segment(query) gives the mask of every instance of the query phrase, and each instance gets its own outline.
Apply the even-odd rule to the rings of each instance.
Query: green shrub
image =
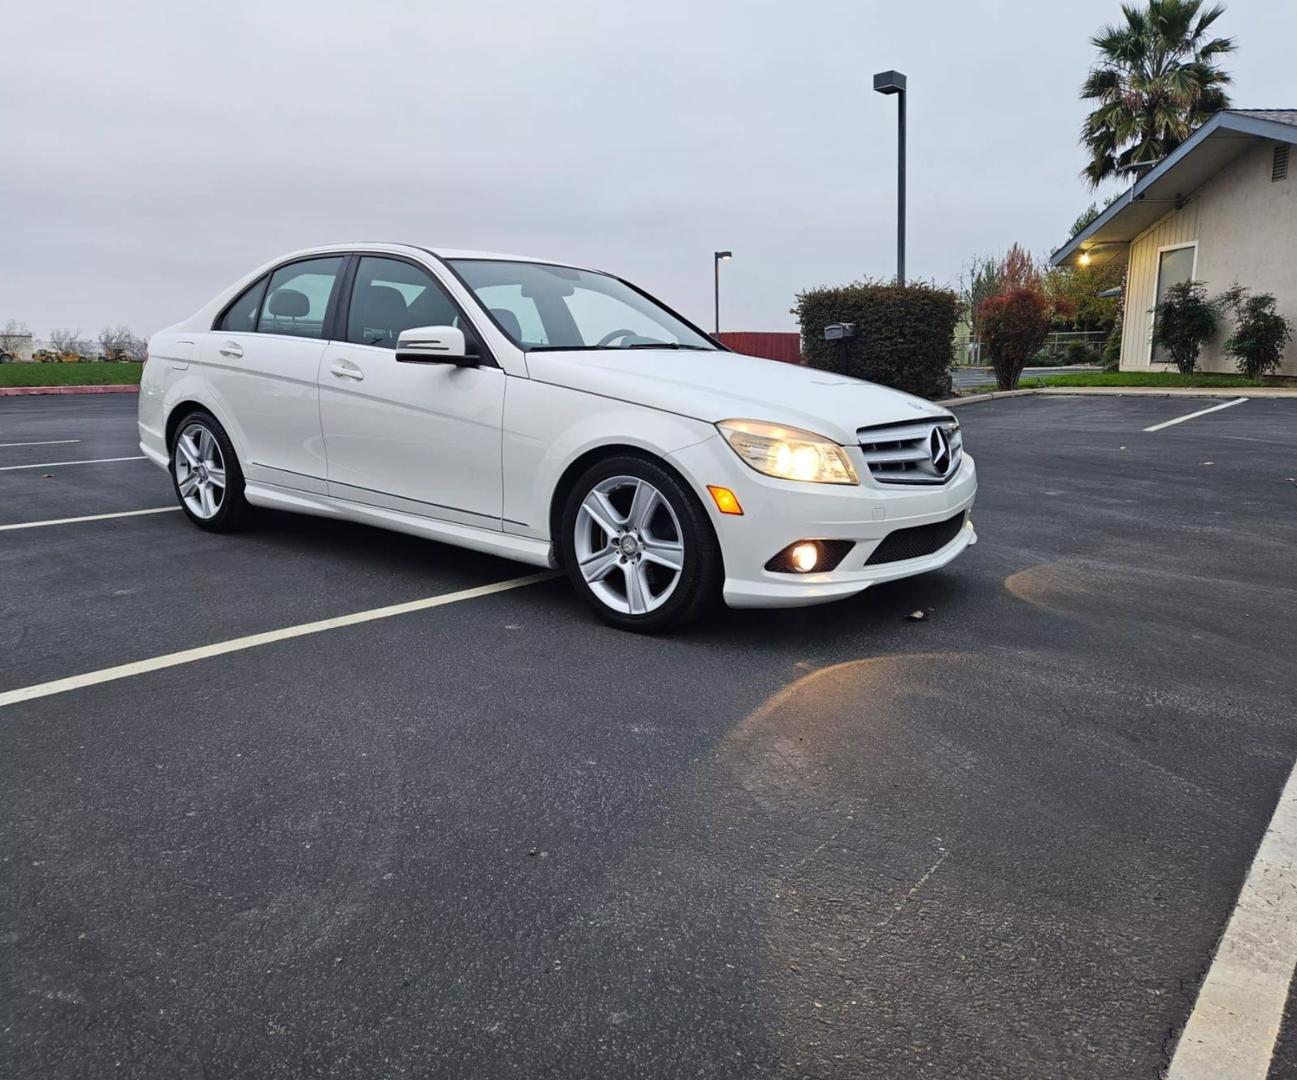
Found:
[[[1015,389],[1028,359],[1039,350],[1048,333],[1053,310],[1052,304],[1037,287],[1015,287],[984,301],[980,311],[980,321],[991,352],[998,389]]]
[[[1166,349],[1178,370],[1185,375],[1194,372],[1201,347],[1216,333],[1218,305],[1208,298],[1205,286],[1196,280],[1172,285],[1167,291],[1166,298],[1154,308],[1154,342]]]
[[[1102,347],[1101,359],[1104,371],[1114,372],[1119,370],[1120,362],[1122,331],[1122,320],[1118,319],[1110,331]]]
[[[1093,363],[1097,358],[1094,349],[1085,342],[1073,341],[1068,344],[1065,351],[1067,365],[1081,365]]]
[[[801,327],[805,363],[818,369],[842,372],[844,346],[823,340],[824,326],[837,322],[855,323],[855,336],[846,341],[846,374],[931,399],[951,395],[951,368],[953,332],[960,313],[960,300],[953,291],[919,283],[897,285],[864,281],[843,286],[813,288],[798,294],[792,313],[798,317]]]
[[[1256,379],[1275,370],[1282,361],[1284,349],[1293,336],[1293,323],[1276,311],[1276,298],[1268,293],[1247,297],[1242,290],[1238,290],[1233,295],[1227,294],[1238,317],[1233,332],[1224,345],[1225,352],[1234,357],[1239,371],[1247,377]]]

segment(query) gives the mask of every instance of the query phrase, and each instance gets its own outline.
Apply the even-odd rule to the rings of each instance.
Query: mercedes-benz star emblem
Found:
[[[951,456],[948,438],[942,427],[934,427],[930,435],[929,448],[932,462],[934,469],[939,476],[944,475],[949,466]]]

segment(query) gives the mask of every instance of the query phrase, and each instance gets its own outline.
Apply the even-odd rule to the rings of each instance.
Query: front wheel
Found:
[[[209,531],[221,532],[234,531],[246,523],[251,509],[244,496],[244,479],[232,444],[226,432],[216,419],[204,411],[196,411],[184,417],[176,429],[171,448],[171,473],[176,494],[187,517],[197,526]]]
[[[562,519],[561,547],[566,570],[575,588],[605,620],[618,627],[639,632],[655,632],[683,624],[702,615],[716,598],[723,575],[721,553],[700,500],[674,475],[650,459],[627,455],[600,461],[581,476],[568,497]]]

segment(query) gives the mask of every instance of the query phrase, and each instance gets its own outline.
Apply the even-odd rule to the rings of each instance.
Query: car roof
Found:
[[[274,261],[279,262],[315,255],[354,251],[390,251],[396,253],[415,252],[421,254],[431,254],[438,258],[447,260],[462,259],[479,259],[547,263],[557,265],[573,265],[555,259],[513,254],[466,249],[457,249],[410,243],[362,241],[358,242],[319,245],[282,255]]]

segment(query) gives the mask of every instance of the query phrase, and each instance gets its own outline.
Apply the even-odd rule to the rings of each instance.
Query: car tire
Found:
[[[209,413],[203,410],[195,410],[186,414],[175,427],[170,448],[169,469],[177,499],[189,520],[201,529],[214,532],[232,532],[244,527],[251,517],[251,510],[244,493],[245,482],[234,447],[222,425]]]
[[[564,566],[575,589],[604,620],[617,627],[636,632],[653,633],[677,627],[699,618],[715,604],[723,579],[723,561],[713,529],[699,498],[676,474],[648,456],[621,454],[598,462],[580,476],[567,496],[561,518],[560,547]]]

